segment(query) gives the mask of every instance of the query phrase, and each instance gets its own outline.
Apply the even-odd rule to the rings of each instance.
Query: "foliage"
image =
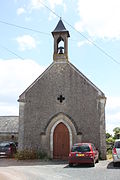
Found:
[[[107,133],[106,134],[106,142],[107,148],[107,152],[110,150],[112,150],[113,146],[115,140],[111,134]]]
[[[106,139],[106,142],[109,143],[113,144],[115,140],[114,139],[113,137],[110,137]]]
[[[34,159],[38,158],[37,157],[37,155],[35,151],[31,150],[24,150],[22,151],[18,151],[16,155],[16,158],[19,160]]]
[[[44,159],[48,158],[47,153],[45,152],[41,152],[43,151],[39,152],[38,150],[37,155],[37,159]]]
[[[110,133],[106,133],[106,140],[107,148],[107,152],[112,150],[114,143],[115,139],[118,139],[120,136],[120,127],[117,127],[113,129],[114,134],[113,137]]]
[[[107,159],[112,159],[112,150],[110,148],[107,152]]]
[[[120,127],[117,127],[113,129],[113,131],[115,134],[120,133]]]
[[[106,132],[106,137],[107,151],[107,159],[112,159],[112,150],[114,143],[115,139],[116,139],[120,138],[120,127],[117,127],[113,129],[114,135],[112,136],[111,134],[107,133]]]
[[[47,153],[42,151],[29,150],[25,149],[27,150],[18,151],[16,155],[15,156],[16,159],[21,160],[36,159],[48,159]]]
[[[113,129],[114,134],[114,138],[117,139],[120,137],[120,127],[117,127]]]
[[[106,133],[106,138],[109,138],[113,136],[109,133]]]

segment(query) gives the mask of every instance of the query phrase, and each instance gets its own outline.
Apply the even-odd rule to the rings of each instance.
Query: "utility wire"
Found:
[[[74,28],[74,26],[73,26],[64,19],[62,18],[63,21],[74,30],[78,33],[85,39],[90,43],[92,44],[104,54],[111,59],[111,60],[120,65],[120,62],[119,62],[107,52],[102,48],[87,37],[79,31]],[[61,18],[58,14],[51,9],[46,5],[40,1],[41,4],[47,9],[51,12],[56,16],[60,18]]]
[[[22,26],[21,26],[14,24],[10,23],[0,20],[0,23],[5,24],[10,26],[14,26],[14,27],[23,29],[31,31],[42,34],[47,35],[51,35],[49,33],[41,32],[41,31],[30,28]]]
[[[0,45],[1,47],[2,48],[15,56],[23,60],[25,59],[12,51],[5,47]]]
[[[120,65],[120,62],[119,62],[107,52],[102,48],[87,37],[79,31],[74,28],[74,26],[73,26],[64,19],[62,18],[63,21],[74,30],[78,33],[85,39],[90,43],[92,44],[104,54],[111,59],[111,60]],[[0,20],[0,24],[1,23],[11,26],[15,26],[14,27],[23,29],[31,31],[42,34],[47,35],[51,36],[50,35],[49,33],[41,32],[41,31],[26,27],[17,25],[15,24],[10,23]],[[60,16],[46,5],[40,1],[40,2],[42,5],[56,16],[60,18],[61,18]],[[22,59],[24,58],[22,58],[15,53],[4,47],[3,48],[5,49],[18,57],[20,57]]]
[[[45,7],[47,8],[45,9],[48,9],[50,11],[56,16],[60,18],[62,17],[60,16],[55,12],[42,2],[40,1],[39,1],[41,4],[42,5]]]
[[[14,24],[10,23],[0,20],[0,23],[11,26],[18,28],[19,28],[31,31],[42,34],[47,35],[51,35],[49,33],[41,32],[41,31],[30,28],[22,26],[21,26]],[[2,48],[8,52],[21,59],[24,60],[24,58],[19,55],[15,53],[9,49],[5,47],[0,45],[1,47]]]
[[[113,57],[109,54],[102,48],[95,43],[84,35],[79,31],[74,28],[73,26],[63,19],[63,21],[73,29],[78,33],[90,43],[92,44],[104,54],[114,61],[116,63],[120,65],[120,62],[119,62]]]

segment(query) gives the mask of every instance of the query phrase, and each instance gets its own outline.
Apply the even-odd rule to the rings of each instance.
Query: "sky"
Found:
[[[61,17],[66,29],[70,32],[69,45],[69,61],[73,64],[86,76],[100,89],[104,92],[107,99],[106,104],[106,131],[112,134],[115,127],[120,127],[120,49],[120,9],[119,11],[120,4],[120,0],[5,0],[1,0],[0,5],[0,116],[19,115],[19,104],[17,101],[21,93],[53,62],[53,38],[51,33],[55,28],[60,18]]]

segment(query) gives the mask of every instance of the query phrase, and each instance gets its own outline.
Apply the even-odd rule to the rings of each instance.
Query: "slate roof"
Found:
[[[56,27],[52,33],[53,34],[59,32],[67,32],[68,33],[68,37],[70,37],[69,31],[67,30],[66,29],[61,19],[60,19]]]
[[[0,116],[0,133],[18,133],[19,120],[19,116]]]

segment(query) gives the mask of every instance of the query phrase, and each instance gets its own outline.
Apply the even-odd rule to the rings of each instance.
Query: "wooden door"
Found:
[[[67,159],[69,154],[70,146],[70,141],[68,128],[62,123],[59,123],[56,127],[54,131],[53,140],[53,158],[56,159]]]

